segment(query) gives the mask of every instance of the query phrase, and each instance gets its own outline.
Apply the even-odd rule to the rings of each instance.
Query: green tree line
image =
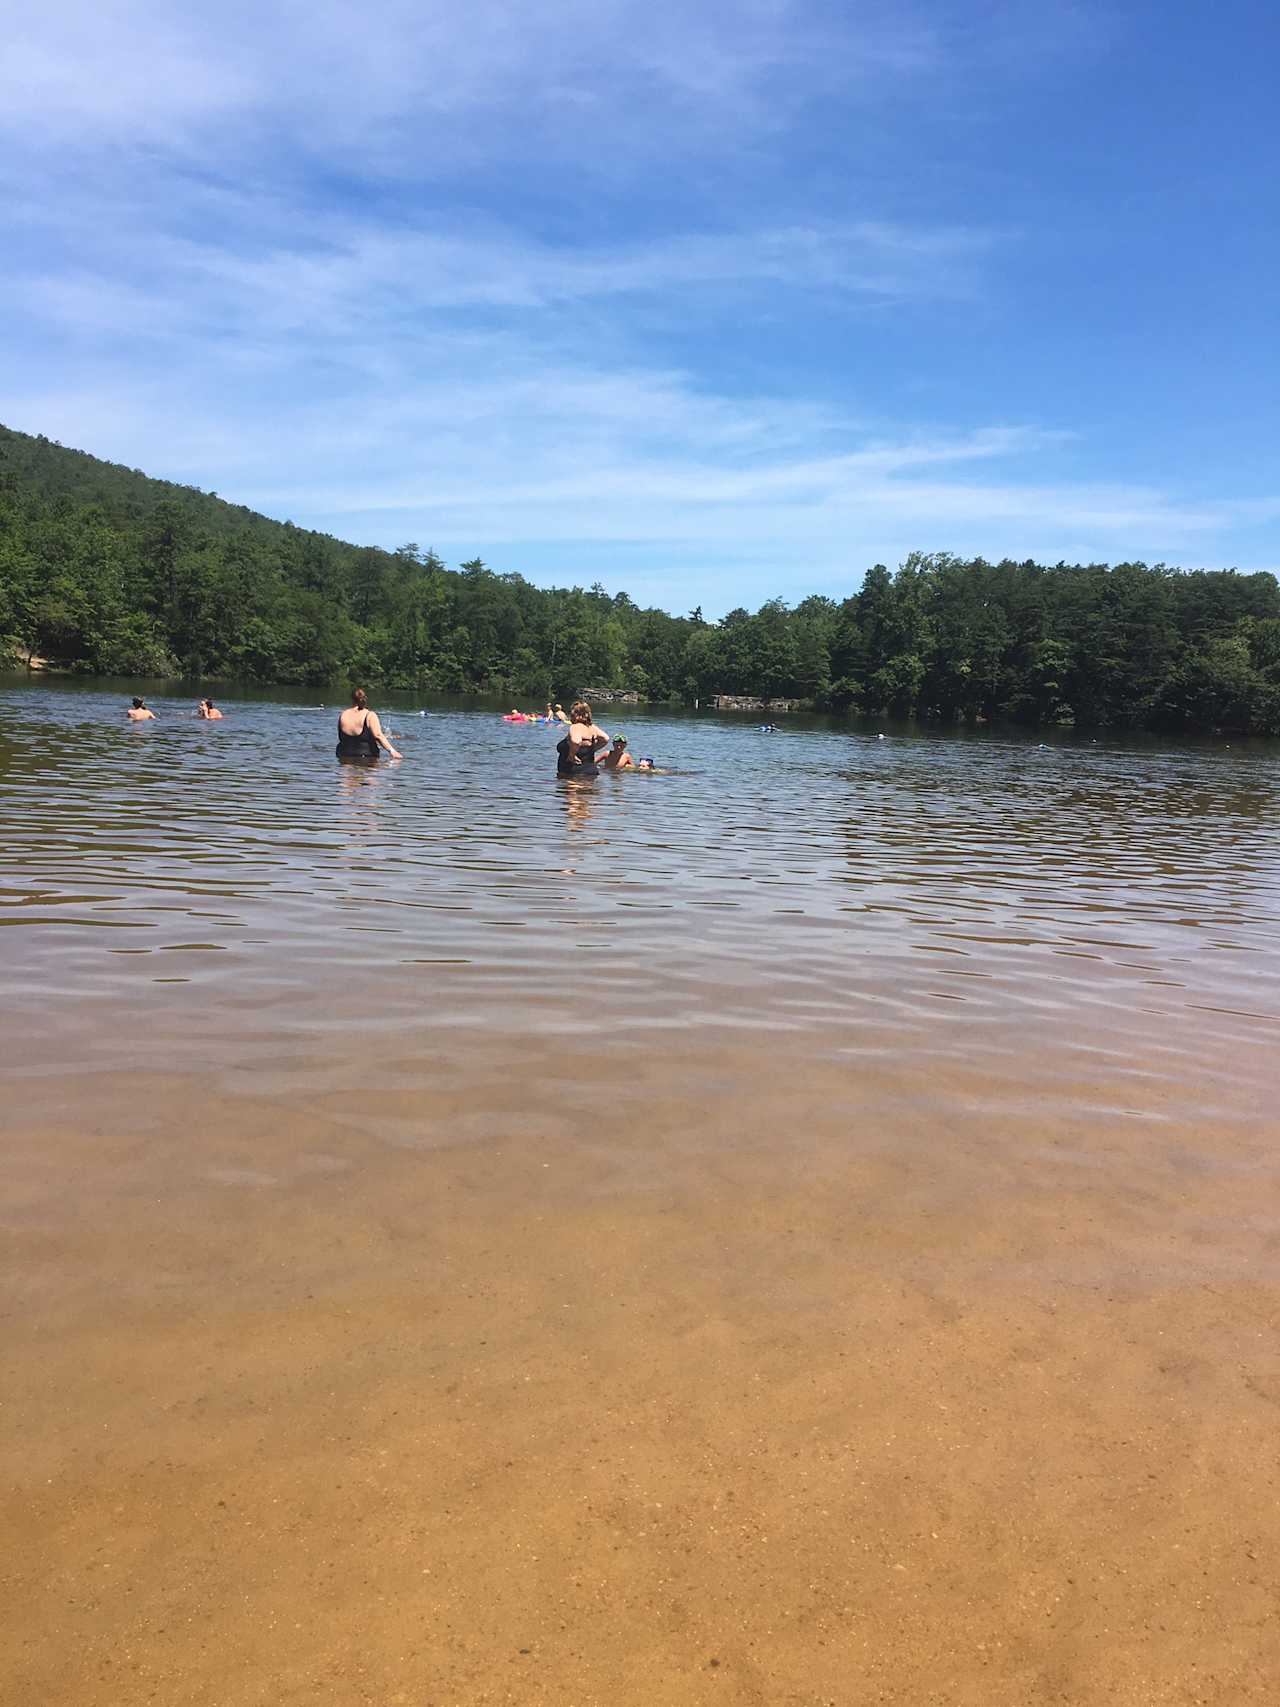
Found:
[[[602,586],[540,589],[517,574],[494,574],[478,558],[451,570],[431,551],[410,543],[393,552],[355,546],[34,437],[0,428],[0,652],[94,673],[282,683],[324,683],[352,677],[380,686],[561,700],[587,687],[634,691],[653,701],[704,700],[717,692],[801,699],[821,709],[869,714],[1108,727],[1280,733],[1280,589],[1273,574],[1172,570],[1162,565],[1043,565],[915,554],[894,572],[876,564],[843,602],[820,596],[730,611],[719,623],[642,607]]]

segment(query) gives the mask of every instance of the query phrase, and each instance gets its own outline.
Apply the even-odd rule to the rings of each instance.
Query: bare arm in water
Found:
[[[378,745],[392,757],[397,759],[402,758],[402,754],[393,747],[382,731],[380,720],[377,713],[371,710],[367,713],[366,727]]]

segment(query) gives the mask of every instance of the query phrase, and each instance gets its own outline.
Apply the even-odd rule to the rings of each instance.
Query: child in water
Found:
[[[625,735],[614,735],[610,752],[604,756],[602,763],[605,769],[616,771],[637,767],[627,750],[627,741]]]

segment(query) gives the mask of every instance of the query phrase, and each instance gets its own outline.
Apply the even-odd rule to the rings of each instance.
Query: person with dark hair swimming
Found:
[[[221,710],[217,708],[211,698],[205,698],[199,701],[195,716],[201,720],[222,720],[224,715]]]
[[[127,708],[125,715],[130,721],[137,722],[156,720],[155,715],[146,705],[144,699],[140,696],[134,696],[131,707]]]
[[[569,730],[557,745],[558,760],[557,775],[561,777],[595,777],[598,773],[595,757],[598,749],[609,745],[609,736],[594,724],[592,707],[581,699],[571,707]]]
[[[383,733],[378,715],[368,707],[366,694],[363,689],[355,688],[352,694],[352,705],[339,715],[336,757],[377,761],[380,749],[386,751],[390,757],[400,759],[403,755],[394,748]]]

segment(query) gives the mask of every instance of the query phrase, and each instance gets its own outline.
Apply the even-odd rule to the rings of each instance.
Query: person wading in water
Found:
[[[403,755],[394,748],[383,733],[378,714],[368,707],[366,694],[363,689],[355,688],[352,695],[352,705],[339,715],[336,757],[343,758],[378,759],[379,749],[386,751],[390,757],[400,759]]]
[[[595,761],[597,749],[609,745],[609,736],[594,724],[592,707],[584,701],[578,701],[571,707],[569,731],[557,745],[558,760],[557,775],[575,777],[595,777],[598,773]]]

